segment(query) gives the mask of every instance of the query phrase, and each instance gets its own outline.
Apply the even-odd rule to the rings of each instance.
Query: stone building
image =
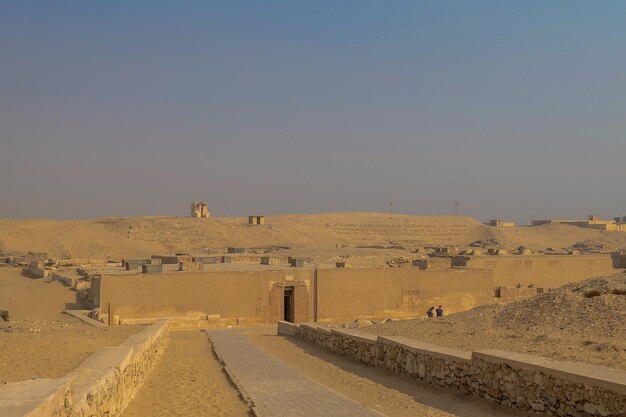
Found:
[[[208,208],[208,203],[206,202],[193,202],[191,205],[191,217],[198,218],[209,218],[210,214]]]
[[[495,227],[514,227],[517,225],[513,222],[508,222],[501,219],[492,219],[491,221],[490,219],[489,225]]]
[[[248,223],[254,225],[264,225],[265,223],[265,221],[264,216],[248,216]]]

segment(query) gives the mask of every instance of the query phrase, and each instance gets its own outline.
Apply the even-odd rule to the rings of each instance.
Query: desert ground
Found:
[[[52,258],[70,257],[119,260],[124,257],[141,257],[155,254],[219,252],[230,246],[246,247],[249,252],[312,256],[317,265],[326,266],[343,259],[355,267],[386,267],[403,265],[416,256],[415,248],[426,245],[467,245],[474,242],[509,248],[525,247],[537,251],[585,248],[607,252],[626,248],[626,233],[586,229],[565,225],[549,225],[534,227],[494,228],[467,217],[390,215],[382,213],[334,213],[313,215],[267,216],[265,226],[248,226],[246,218],[216,218],[202,219],[163,217],[82,220],[0,219],[0,252],[46,252]],[[440,345],[470,350],[494,348],[626,369],[626,274],[573,284],[510,305],[489,305],[437,319],[422,318],[375,324],[365,330],[376,334],[411,336]],[[0,383],[61,376],[72,370],[91,353],[103,347],[117,345],[132,334],[141,331],[142,325],[95,328],[61,311],[76,307],[76,293],[48,278],[33,278],[17,268],[1,267],[0,272],[0,309],[9,309],[11,322],[0,321]],[[432,416],[461,416],[504,415],[501,408],[438,391],[378,369],[369,369],[345,359],[340,359],[299,342],[279,337],[267,329],[247,333],[249,340],[320,383],[389,416],[421,415]],[[123,416],[173,415],[244,416],[249,412],[212,354],[205,335],[197,331],[171,332],[165,355]],[[527,415],[507,411],[509,416]]]
[[[523,246],[535,251],[568,249],[574,247],[590,248],[607,252],[626,248],[626,233],[595,230],[559,224],[530,227],[498,228],[487,226],[472,218],[460,216],[429,216],[393,215],[382,213],[329,213],[325,214],[268,216],[263,227],[247,225],[247,218],[210,218],[206,219],[167,217],[113,218],[85,220],[0,219],[0,252],[44,252],[53,257],[116,259],[182,252],[189,253],[209,253],[233,246],[244,247],[250,252],[312,256],[319,266],[334,265],[335,261],[346,261],[355,267],[382,267],[410,260],[416,247],[422,245],[466,245],[478,241],[487,244],[514,249]]]
[[[550,292],[538,295],[532,298],[504,305],[498,304],[486,305],[440,318],[393,321],[364,328],[368,332],[380,335],[398,335],[414,337],[437,345],[459,348],[465,350],[500,349],[555,359],[589,363],[614,368],[626,369],[626,273],[609,277],[600,277],[561,287]]]
[[[128,336],[141,330],[143,326],[122,326],[106,328],[95,328],[71,316],[62,313],[65,308],[71,309],[75,302],[75,294],[58,282],[42,278],[36,279],[30,277],[17,268],[0,268],[0,306],[10,312],[10,322],[0,321],[0,384],[35,378],[51,378],[60,377],[72,370],[90,354],[103,347],[117,345],[124,341]]]

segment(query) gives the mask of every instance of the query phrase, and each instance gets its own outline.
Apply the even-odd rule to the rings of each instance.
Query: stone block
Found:
[[[276,265],[279,263],[279,259],[274,257],[261,257],[260,262],[263,265]]]
[[[197,263],[206,264],[214,264],[218,263],[218,257],[214,256],[194,256],[196,257],[192,257],[192,261]]]
[[[145,264],[143,265],[142,266],[142,273],[161,273],[162,271],[162,265],[158,264],[152,265],[154,264]]]

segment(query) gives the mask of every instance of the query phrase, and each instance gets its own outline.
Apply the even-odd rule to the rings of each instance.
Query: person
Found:
[[[441,304],[436,310],[436,316],[439,317],[443,317],[443,310]]]
[[[427,316],[431,318],[433,317],[433,313],[434,307],[430,307],[427,311]]]

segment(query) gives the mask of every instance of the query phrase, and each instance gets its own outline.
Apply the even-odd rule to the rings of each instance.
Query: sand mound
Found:
[[[562,360],[573,360],[626,369],[626,273],[617,276],[596,278],[564,286],[545,294],[541,294],[533,298],[506,305],[488,305],[448,316],[444,320],[430,319],[419,319],[373,325],[368,331],[383,335],[402,335],[414,337],[437,344],[470,350],[496,348],[550,357]]]
[[[291,215],[266,217],[266,226],[247,225],[247,218],[216,218],[204,219],[157,217],[147,218],[117,218],[86,220],[48,220],[34,219],[26,220],[0,219],[0,251],[41,251],[55,257],[98,258],[119,258],[133,256],[148,256],[152,254],[180,252],[202,253],[207,250],[235,246],[257,248],[281,246],[293,249],[317,249],[360,246],[374,244],[408,246],[427,243],[440,244],[465,244],[478,239],[489,238],[489,229],[473,219],[459,216],[408,216],[396,215],[390,220],[388,214],[374,213],[330,213],[311,215]]]
[[[486,226],[471,218],[460,216],[428,216],[394,215],[392,220],[386,213],[326,213],[322,214],[267,216],[265,226],[247,225],[247,218],[221,218],[200,219],[167,217],[111,218],[84,220],[0,219],[0,249],[9,252],[47,252],[51,257],[106,258],[140,257],[180,252],[202,253],[234,246],[257,249],[261,252],[281,247],[291,254],[307,255],[333,266],[336,257],[349,260],[354,267],[385,266],[392,257],[406,256],[419,245],[455,245],[464,246],[476,241],[489,242],[509,248],[524,246],[538,251],[550,247],[559,250],[577,245],[607,251],[626,247],[626,233],[601,231],[564,225],[548,225],[537,227],[498,228]]]

